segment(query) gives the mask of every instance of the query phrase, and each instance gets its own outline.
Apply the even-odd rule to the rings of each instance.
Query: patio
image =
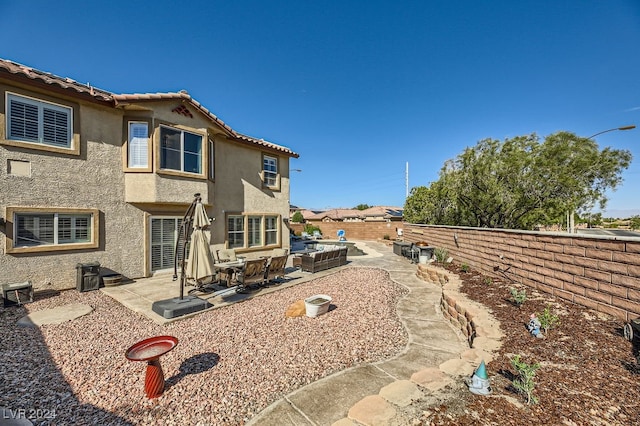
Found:
[[[279,284],[273,284],[243,293],[238,293],[232,288],[211,293],[195,292],[191,294],[207,301],[214,306],[204,310],[174,318],[165,318],[152,310],[153,303],[159,301],[177,297],[180,293],[180,280],[173,281],[173,274],[169,272],[157,274],[153,277],[138,279],[131,283],[110,287],[102,287],[100,290],[134,312],[138,312],[160,325],[195,316],[201,313],[226,306],[293,286],[337,272],[344,266],[314,273],[304,272],[293,266],[294,255],[290,255],[285,271],[286,275]],[[356,242],[359,247],[367,247],[365,251],[367,255],[348,258],[349,265],[366,264],[368,260],[378,258],[380,254],[362,242]],[[185,295],[195,287],[185,286]]]

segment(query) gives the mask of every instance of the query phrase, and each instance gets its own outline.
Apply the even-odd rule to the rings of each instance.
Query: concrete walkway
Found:
[[[474,372],[474,366],[461,360],[461,354],[469,349],[468,344],[443,317],[439,307],[442,294],[441,287],[421,281],[416,275],[416,265],[393,253],[391,247],[376,243],[367,243],[368,247],[362,247],[367,254],[375,251],[377,255],[360,258],[350,257],[351,266],[366,266],[382,268],[388,271],[392,280],[408,288],[411,292],[399,302],[397,308],[398,314],[409,335],[408,345],[402,353],[393,358],[375,363],[361,365],[329,376],[295,391],[268,407],[251,420],[248,424],[273,426],[332,425],[342,426],[357,425],[407,425],[416,418],[407,418],[404,409],[414,401],[425,398],[427,393],[435,391]]]
[[[442,287],[422,280],[416,276],[417,266],[405,258],[395,255],[390,246],[374,242],[356,243],[367,255],[349,257],[349,265],[312,274],[289,268],[286,282],[278,286],[242,295],[233,292],[228,295],[208,296],[214,309],[252,297],[318,278],[346,267],[376,267],[388,271],[392,280],[409,289],[409,294],[402,298],[397,305],[397,312],[408,333],[408,344],[400,354],[388,360],[357,366],[334,374],[294,391],[265,409],[250,421],[249,425],[286,426],[321,425],[352,426],[405,425],[421,416],[408,409],[414,401],[429,399],[430,394],[450,384],[460,384],[471,375],[479,363],[479,358],[471,353],[466,339],[443,317],[440,306]],[[176,297],[179,293],[179,284],[166,274],[115,287],[106,287],[101,290],[131,309],[144,315],[160,324],[182,319],[186,316],[171,320],[165,319],[151,310],[153,301]]]

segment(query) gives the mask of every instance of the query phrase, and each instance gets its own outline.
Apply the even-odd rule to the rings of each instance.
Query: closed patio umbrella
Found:
[[[205,228],[209,226],[209,219],[204,207],[199,198],[195,205],[193,216],[193,230],[191,234],[189,251],[186,266],[184,271],[186,278],[196,281],[197,287],[203,279],[214,276],[214,261],[209,244],[209,239],[206,233]]]

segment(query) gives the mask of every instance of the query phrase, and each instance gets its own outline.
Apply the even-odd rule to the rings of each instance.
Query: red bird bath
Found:
[[[178,344],[178,338],[171,336],[157,336],[140,341],[129,348],[125,353],[125,357],[131,361],[147,361],[147,366],[145,380],[145,391],[148,398],[155,398],[161,396],[164,390],[164,376],[159,359],[160,357],[173,349]]]

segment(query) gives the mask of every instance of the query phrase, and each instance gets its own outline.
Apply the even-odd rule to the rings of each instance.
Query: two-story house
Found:
[[[299,156],[289,148],[237,133],[187,93],[115,94],[0,58],[0,246],[0,284],[31,280],[35,287],[72,288],[75,284],[76,264],[97,261],[104,267],[130,278],[145,277],[173,269],[174,249],[181,219],[196,193],[200,193],[209,215],[216,220],[211,224],[211,249],[232,248],[251,257],[278,247],[289,248],[289,160]]]

